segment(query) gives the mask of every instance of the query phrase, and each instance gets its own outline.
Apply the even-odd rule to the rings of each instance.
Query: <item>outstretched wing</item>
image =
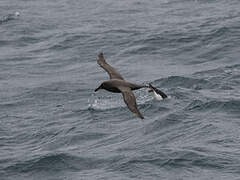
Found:
[[[144,118],[137,108],[136,99],[133,93],[129,87],[119,87],[119,88],[123,95],[124,101],[128,107],[130,111],[131,111],[136,114],[139,118],[144,119]]]
[[[100,66],[109,74],[111,80],[112,79],[119,79],[124,80],[123,78],[118,71],[107,63],[104,58],[103,53],[101,53],[98,55],[98,59],[97,61]]]

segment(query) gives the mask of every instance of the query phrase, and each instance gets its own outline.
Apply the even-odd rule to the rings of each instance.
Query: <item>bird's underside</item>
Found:
[[[122,93],[124,101],[131,112],[135,113],[139,118],[144,119],[144,118],[137,108],[136,99],[132,91],[133,90],[139,89],[145,87],[149,87],[144,85],[139,85],[128,82],[124,80],[124,79],[118,71],[107,63],[104,58],[103,53],[101,53],[98,55],[98,59],[97,61],[100,66],[109,74],[110,78],[110,80],[106,81],[103,82],[101,86],[97,89],[95,91],[101,88],[107,90],[111,92],[120,93]]]

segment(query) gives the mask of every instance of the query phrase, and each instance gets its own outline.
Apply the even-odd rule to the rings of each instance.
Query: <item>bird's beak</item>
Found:
[[[99,87],[95,89],[95,93],[96,92],[100,89],[101,89],[101,86],[99,86]]]

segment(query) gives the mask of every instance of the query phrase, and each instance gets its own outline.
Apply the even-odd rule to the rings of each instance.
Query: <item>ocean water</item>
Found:
[[[0,0],[0,180],[136,180],[140,179],[147,180],[163,179],[170,180],[240,180],[240,175],[240,10],[240,2],[236,0],[125,0],[121,1],[103,0],[43,0],[39,1],[23,0]],[[169,96],[166,100],[158,101],[144,89],[135,91],[138,107],[146,119],[141,120],[128,110],[120,94],[114,94],[104,91],[94,92],[101,82],[109,78],[107,74],[96,62],[98,52],[103,52],[108,62],[116,68],[126,80],[138,83],[151,83]]]

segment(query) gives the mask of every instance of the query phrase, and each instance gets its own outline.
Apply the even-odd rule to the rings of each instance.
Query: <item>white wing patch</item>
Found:
[[[162,96],[158,94],[153,90],[154,95],[157,100],[163,100]]]

